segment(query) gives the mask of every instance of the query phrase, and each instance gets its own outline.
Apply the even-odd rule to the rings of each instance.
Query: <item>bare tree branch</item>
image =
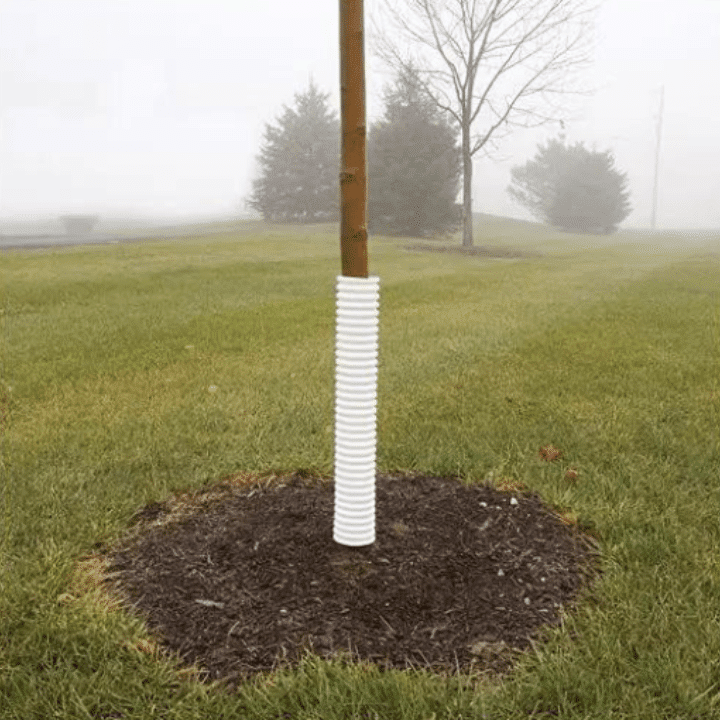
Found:
[[[463,235],[463,244],[472,244],[471,193],[472,156],[488,147],[495,147],[500,137],[517,127],[533,127],[562,118],[565,110],[556,100],[584,92],[573,87],[573,75],[590,62],[590,31],[596,8],[591,0],[383,0],[382,17],[374,18],[371,36],[374,52],[386,65],[397,71],[413,66],[419,71],[422,88],[429,98],[459,124],[462,135],[465,180],[464,187],[465,221]]]

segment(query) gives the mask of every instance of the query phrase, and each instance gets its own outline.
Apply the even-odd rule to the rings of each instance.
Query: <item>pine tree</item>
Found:
[[[512,184],[507,188],[510,195],[540,220],[562,229],[575,232],[602,233],[615,232],[620,224],[632,211],[627,190],[627,175],[615,169],[613,156],[610,151],[600,152],[589,151],[581,142],[567,147],[562,139],[552,140],[545,146],[540,145],[535,158],[524,165],[511,169]]]
[[[295,108],[284,107],[284,111],[274,125],[266,124],[263,146],[258,157],[260,175],[253,183],[253,193],[247,204],[261,213],[267,222],[303,223],[337,221],[339,217],[339,155],[340,127],[337,115],[329,110],[327,102],[329,94],[321,93],[312,81],[305,93],[295,95]]]
[[[383,117],[372,126],[368,143],[369,227],[372,232],[420,237],[437,235],[457,229],[461,221],[460,206],[456,204],[462,167],[460,149],[457,141],[458,131],[423,92],[416,71],[411,67],[399,73],[394,86],[386,89],[384,95],[385,108]]]

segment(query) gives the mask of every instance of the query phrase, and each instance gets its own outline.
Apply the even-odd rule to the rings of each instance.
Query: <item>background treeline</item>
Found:
[[[370,127],[368,138],[368,230],[378,234],[429,237],[455,232],[462,226],[462,206],[457,203],[463,168],[458,126],[425,94],[417,72],[411,67],[399,72],[393,85],[384,88],[384,115]],[[334,222],[339,220],[340,120],[328,106],[328,97],[311,82],[306,92],[296,95],[294,107],[286,107],[274,124],[267,124],[258,160],[259,172],[247,203],[269,222],[292,223]],[[563,136],[539,146],[535,158],[511,170],[511,183],[507,190],[512,198],[542,222],[566,231],[590,233],[614,233],[631,211],[627,176],[616,169],[611,151],[590,151],[581,143],[567,145]]]

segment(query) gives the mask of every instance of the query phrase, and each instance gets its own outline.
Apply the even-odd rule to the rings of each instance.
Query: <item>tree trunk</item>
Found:
[[[342,136],[340,186],[341,196],[341,263],[343,276],[368,278],[367,221],[366,135],[364,30],[363,0],[351,0],[340,2],[341,56],[341,118]]]
[[[462,146],[463,168],[463,247],[473,247],[473,227],[472,204],[472,156],[470,152],[470,131],[469,122],[464,122],[462,128]]]

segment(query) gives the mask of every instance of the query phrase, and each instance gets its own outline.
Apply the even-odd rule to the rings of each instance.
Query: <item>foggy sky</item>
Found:
[[[0,5],[0,217],[86,212],[115,214],[216,215],[240,211],[256,173],[255,159],[266,122],[272,122],[313,77],[339,112],[338,1],[334,0],[4,0]],[[617,167],[629,175],[634,211],[623,226],[649,227],[661,86],[666,87],[658,208],[658,228],[720,228],[720,2],[712,0],[605,0],[597,20],[594,63],[586,74],[588,86],[597,88],[595,94],[572,105],[566,123],[568,140],[615,152]],[[474,210],[526,218],[506,193],[511,168],[533,157],[537,144],[557,135],[558,126],[519,131],[503,142],[494,161],[475,156]],[[368,120],[380,115],[382,88],[391,78],[368,52]],[[365,0],[368,19],[380,0]]]

